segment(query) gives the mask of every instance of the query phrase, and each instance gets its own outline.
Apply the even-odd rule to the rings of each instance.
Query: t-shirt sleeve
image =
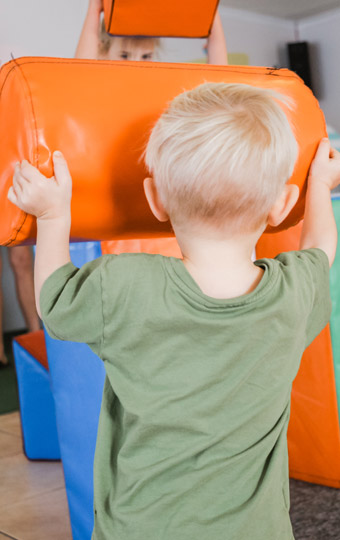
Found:
[[[294,280],[296,280],[295,285],[302,304],[303,311],[306,315],[306,347],[310,344],[326,325],[329,321],[332,307],[331,303],[329,281],[329,261],[327,256],[324,251],[318,248],[313,248],[305,250],[289,252],[280,254],[277,258],[284,265],[293,269]]]
[[[104,327],[102,301],[101,269],[103,264],[103,258],[101,257],[78,268],[71,263],[64,265],[51,274],[43,284],[40,296],[40,304],[42,319],[50,336],[56,339],[88,343],[90,345],[100,346],[102,339]]]

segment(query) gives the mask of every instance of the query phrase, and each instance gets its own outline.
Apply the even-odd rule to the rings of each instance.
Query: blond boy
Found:
[[[54,153],[54,177],[48,180],[26,161],[17,165],[8,198],[24,210],[37,216],[38,229],[35,274],[36,302],[50,335],[62,339],[87,342],[104,361],[107,373],[99,425],[94,472],[95,540],[293,540],[289,514],[288,463],[286,433],[289,417],[290,391],[303,351],[327,323],[330,313],[328,273],[334,258],[337,238],[329,191],[340,182],[340,155],[331,149],[328,140],[322,140],[309,174],[301,251],[284,253],[275,259],[251,260],[253,249],[267,224],[277,225],[286,217],[298,198],[298,187],[286,183],[292,172],[297,154],[297,145],[288,122],[277,101],[279,95],[245,85],[206,84],[176,97],[155,126],[146,149],[146,162],[152,176],[143,183],[150,208],[159,220],[170,219],[183,255],[183,260],[154,255],[132,254],[105,256],[78,269],[71,264],[69,254],[71,178],[61,153]]]

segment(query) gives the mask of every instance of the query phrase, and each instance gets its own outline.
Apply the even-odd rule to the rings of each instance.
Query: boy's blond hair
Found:
[[[264,224],[271,208],[292,174],[298,151],[297,143],[287,118],[276,100],[287,101],[285,97],[273,91],[243,84],[205,83],[176,97],[159,119],[153,129],[145,153],[146,164],[155,181],[160,199],[174,226],[186,227],[188,223],[230,231],[251,232]]]

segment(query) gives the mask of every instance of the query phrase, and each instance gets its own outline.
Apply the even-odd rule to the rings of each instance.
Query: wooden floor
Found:
[[[19,412],[0,415],[0,540],[72,540],[62,467],[61,462],[33,462],[28,460],[23,453]],[[291,516],[296,540],[340,540],[340,490],[290,480],[291,498]]]
[[[8,539],[23,540],[72,540],[63,474],[61,462],[31,462],[23,454],[19,413],[16,412],[0,416],[0,540]]]

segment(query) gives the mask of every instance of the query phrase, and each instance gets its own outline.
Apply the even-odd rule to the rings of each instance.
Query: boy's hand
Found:
[[[72,190],[72,182],[66,161],[60,152],[53,153],[54,175],[52,178],[48,178],[43,175],[33,166],[25,160],[16,164],[15,171],[13,177],[13,183],[8,192],[8,199],[22,210],[37,217],[40,220],[47,220],[63,218],[69,219],[70,215],[70,206]]]
[[[319,182],[326,185],[331,190],[338,186],[340,183],[340,153],[331,147],[328,138],[323,138],[320,143],[313,161],[310,168],[308,180],[308,184]]]
[[[307,186],[305,212],[303,225],[300,242],[300,249],[318,248],[323,250],[327,255],[330,267],[333,263],[335,256],[337,244],[337,227],[334,218],[331,197],[331,189],[335,188],[340,182],[340,153],[330,147],[329,140],[326,138],[321,140],[314,159],[310,168]]]

